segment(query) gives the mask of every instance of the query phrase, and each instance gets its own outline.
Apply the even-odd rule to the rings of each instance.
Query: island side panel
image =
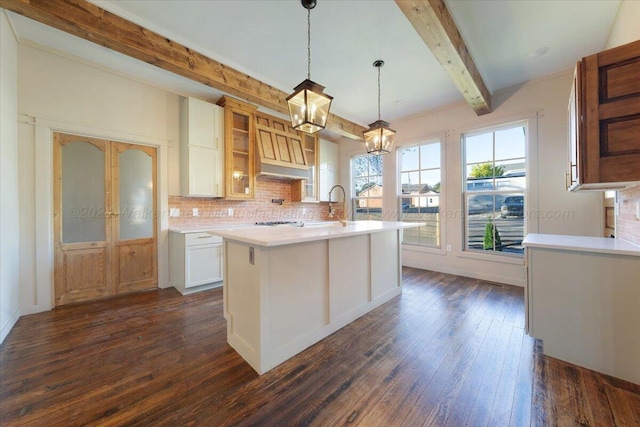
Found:
[[[399,232],[397,229],[383,232],[371,234],[370,248],[371,254],[371,300],[381,299],[386,300],[398,294],[401,286],[401,269]]]
[[[268,265],[268,280],[263,282],[265,302],[262,307],[265,314],[262,319],[267,328],[267,337],[263,340],[265,347],[263,354],[263,370],[269,370],[322,339],[330,333],[329,300],[328,240],[264,248],[259,248]]]
[[[226,316],[227,322],[227,341],[258,373],[262,373],[260,368],[262,353],[260,311],[260,278],[261,272],[255,247],[254,249],[254,264],[250,263],[250,252],[251,246],[246,244],[232,241],[225,241],[225,279],[223,284]]]
[[[337,323],[341,327],[368,311],[367,304],[371,299],[371,277],[370,234],[366,234],[328,240],[329,242],[330,322]]]

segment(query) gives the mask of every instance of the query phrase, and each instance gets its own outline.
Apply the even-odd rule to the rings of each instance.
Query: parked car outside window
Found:
[[[508,216],[523,217],[524,196],[507,196],[501,205],[501,218],[507,218]]]

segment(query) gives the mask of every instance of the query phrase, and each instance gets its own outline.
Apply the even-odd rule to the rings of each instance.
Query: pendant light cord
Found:
[[[310,8],[308,8],[308,15],[307,19],[308,23],[308,70],[308,80],[310,80],[311,60],[311,46],[310,48],[311,40],[311,32],[310,25],[311,27],[310,14]]]
[[[380,100],[381,85],[380,84],[380,70],[381,66],[377,66],[378,70],[378,120],[380,120],[381,119],[380,106],[381,101]]]

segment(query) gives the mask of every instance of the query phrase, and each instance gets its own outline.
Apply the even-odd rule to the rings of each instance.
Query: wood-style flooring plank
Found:
[[[416,425],[477,426],[481,425],[536,426],[588,425],[593,426],[640,425],[640,385],[632,384],[542,355],[542,343],[524,334],[523,289],[505,285],[491,284],[473,279],[403,267],[403,293],[260,377],[226,342],[226,322],[222,314],[222,289],[181,296],[174,288],[128,295],[86,304],[71,305],[21,318],[0,347],[0,425],[5,426],[353,426],[412,427]]]

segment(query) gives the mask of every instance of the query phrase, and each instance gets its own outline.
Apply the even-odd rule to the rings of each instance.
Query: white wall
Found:
[[[17,42],[4,12],[0,9],[0,343],[3,341],[20,316],[19,303],[18,274],[19,216],[16,201],[18,197],[18,148],[16,124],[18,99],[17,90]]]
[[[52,282],[53,239],[52,234],[52,133],[56,131],[97,137],[158,147],[158,186],[160,210],[159,255],[159,287],[168,287],[168,218],[167,211],[168,193],[178,194],[179,96],[63,56],[20,43],[18,49],[19,174],[20,186],[20,303],[22,315],[50,309],[53,303]]]
[[[600,234],[602,221],[602,195],[598,193],[568,193],[565,189],[565,174],[567,162],[567,104],[572,81],[572,70],[498,92],[492,96],[493,113],[478,117],[468,105],[463,103],[418,115],[391,124],[397,131],[397,146],[435,139],[443,141],[445,156],[442,188],[444,193],[442,211],[442,249],[436,250],[404,246],[403,261],[405,265],[524,286],[523,259],[500,256],[463,252],[463,231],[461,146],[460,135],[465,132],[524,119],[528,119],[530,132],[527,211],[531,213],[527,225],[527,232],[596,236]],[[351,155],[364,153],[363,144],[343,139],[341,143],[341,177],[349,176],[348,160]],[[394,154],[384,157],[384,188],[397,189],[397,174]],[[384,199],[385,219],[396,220],[397,205],[396,192],[386,191]],[[446,253],[446,244],[452,245],[452,252]]]
[[[608,49],[632,42],[640,39],[640,1],[636,0],[623,0],[620,5],[617,15],[607,41],[605,49]]]

